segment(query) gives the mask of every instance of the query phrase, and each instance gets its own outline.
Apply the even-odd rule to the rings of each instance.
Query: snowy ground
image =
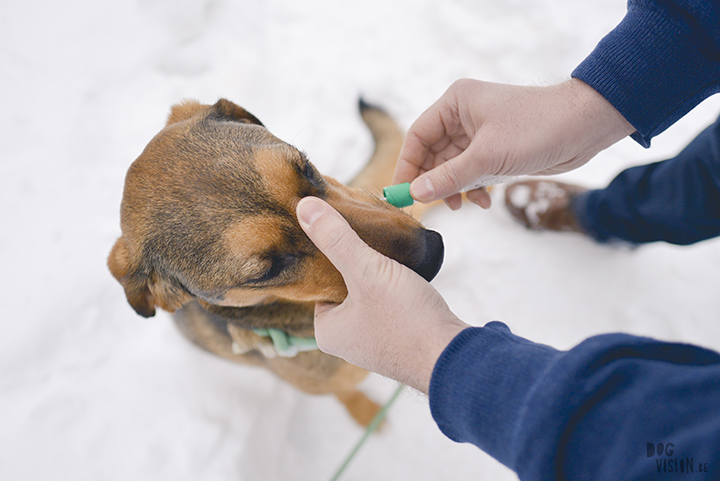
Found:
[[[21,2],[7,0],[0,7],[0,173],[2,333],[0,337],[0,480],[327,480],[361,433],[333,398],[304,396],[265,372],[233,365],[195,350],[176,331],[166,314],[147,321],[135,315],[105,267],[105,257],[119,232],[118,213],[125,170],[162,125],[171,104],[189,96],[209,103],[226,96],[256,114],[275,134],[305,150],[322,172],[347,181],[361,166],[373,147],[354,109],[359,95],[386,107],[406,127],[459,76],[522,84],[543,84],[561,80],[624,15],[623,0],[495,0],[322,2],[318,0],[117,0],[111,3],[86,0]],[[432,213],[427,223],[445,236],[446,264],[434,283],[462,319],[480,326],[491,319],[505,320],[519,335],[565,349],[590,335],[617,330],[720,348],[720,241],[709,241],[687,249],[655,244],[635,251],[597,246],[576,235],[532,234],[513,224],[498,200],[489,213],[467,206],[456,214],[444,209]],[[384,433],[374,436],[343,478],[347,480],[513,480],[516,476],[478,450],[446,440],[433,423],[424,397],[406,392],[394,406]],[[705,102],[645,150],[627,139],[565,178],[601,187],[622,167],[671,156],[720,113],[720,97]],[[390,395],[394,384],[375,376],[366,383],[367,392],[381,402]]]

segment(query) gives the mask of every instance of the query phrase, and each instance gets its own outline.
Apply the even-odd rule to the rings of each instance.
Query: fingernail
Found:
[[[435,191],[431,181],[428,177],[414,182],[411,187],[411,192],[413,197],[417,200],[428,200],[433,198]]]
[[[484,197],[476,198],[472,198],[468,197],[468,198],[471,202],[485,210],[489,209],[491,206],[491,200],[488,198]]]
[[[300,222],[310,227],[325,211],[323,204],[318,199],[306,199],[301,200],[297,207],[297,215]]]

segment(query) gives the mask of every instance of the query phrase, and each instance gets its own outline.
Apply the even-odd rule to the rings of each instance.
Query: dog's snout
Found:
[[[440,234],[431,230],[424,230],[424,252],[418,262],[412,269],[422,277],[429,282],[437,275],[443,262],[444,256],[444,243]]]

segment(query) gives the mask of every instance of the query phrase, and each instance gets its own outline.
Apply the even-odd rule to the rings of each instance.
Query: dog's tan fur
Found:
[[[379,407],[355,388],[366,375],[366,371],[319,351],[303,352],[292,358],[277,357],[269,340],[252,332],[256,328],[278,328],[293,336],[312,337],[314,302],[341,302],[348,293],[341,275],[307,238],[295,218],[295,208],[302,196],[320,196],[338,210],[367,244],[431,279],[442,263],[442,242],[438,234],[424,229],[415,219],[357,187],[376,190],[390,182],[403,136],[396,124],[382,111],[361,103],[361,112],[376,141],[375,153],[367,166],[348,187],[318,173],[303,153],[272,135],[252,114],[224,99],[211,106],[189,101],[173,107],[166,126],[148,145],[128,171],[121,209],[122,234],[110,253],[107,266],[124,288],[129,304],[144,317],[154,316],[157,306],[172,313],[181,331],[198,346],[232,361],[266,367],[301,390],[315,394],[333,393],[360,424],[368,424]]]

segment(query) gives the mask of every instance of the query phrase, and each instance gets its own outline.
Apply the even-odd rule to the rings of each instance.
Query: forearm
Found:
[[[649,339],[617,334],[591,338],[566,353],[513,336],[504,324],[492,323],[485,327],[469,329],[460,334],[439,358],[430,386],[431,411],[442,431],[456,441],[473,443],[518,473],[521,479],[640,479],[655,473],[655,461],[644,457],[646,443],[675,442],[676,456],[693,457],[696,463],[707,463],[711,469],[720,469],[716,446],[720,441],[720,414],[717,409],[720,398],[720,356],[716,353],[692,346],[663,343]]]
[[[563,143],[575,143],[572,148],[591,157],[635,132],[634,126],[604,97],[588,84],[577,78],[573,78],[561,84],[547,88],[556,90],[558,110],[563,122],[551,130],[559,134]],[[560,173],[566,171],[566,164],[560,163],[553,168],[542,171],[543,174]]]

